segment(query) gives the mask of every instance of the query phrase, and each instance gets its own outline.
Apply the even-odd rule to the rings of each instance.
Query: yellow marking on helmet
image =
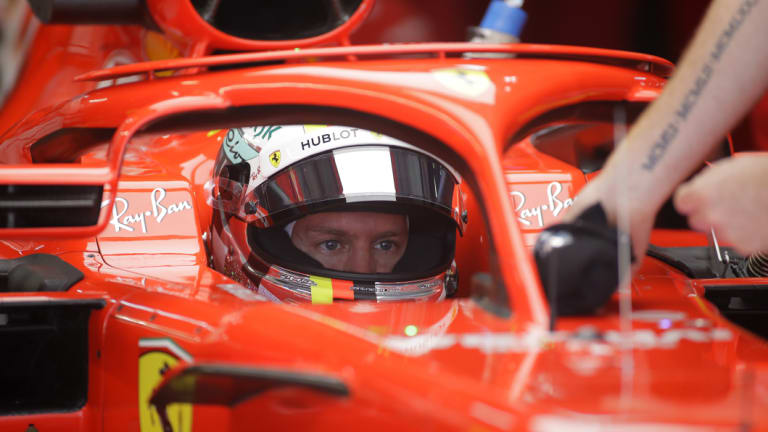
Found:
[[[311,288],[311,300],[312,304],[331,304],[333,301],[333,294],[332,279],[318,276],[311,276],[309,279],[316,283]]]
[[[303,125],[303,126],[305,133],[311,133],[317,130],[328,127],[326,126],[328,125],[308,124]]]
[[[210,137],[216,134],[222,130],[223,129],[214,129],[216,130],[212,130],[207,133],[206,137]]]

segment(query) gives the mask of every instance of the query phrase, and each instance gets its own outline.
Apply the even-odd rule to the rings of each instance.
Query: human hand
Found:
[[[719,240],[731,244],[736,251],[744,255],[768,249],[768,226],[765,222],[765,217],[768,212],[768,154],[758,153],[745,154],[720,161],[707,168],[690,181],[679,186],[674,196],[674,204],[678,212],[688,217],[688,222],[691,228],[704,232],[714,229]]]
[[[632,268],[633,272],[639,268],[647,250],[650,234],[658,208],[648,204],[651,200],[634,195],[628,190],[621,190],[621,181],[610,172],[603,172],[591,181],[578,193],[573,205],[564,217],[562,222],[571,222],[588,208],[598,202],[603,206],[609,225],[618,226],[619,215],[627,215],[629,226],[628,230],[635,258]],[[619,205],[625,206],[621,211]]]

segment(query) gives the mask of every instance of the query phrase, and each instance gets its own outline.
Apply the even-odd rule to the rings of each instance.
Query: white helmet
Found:
[[[414,146],[384,135],[354,127],[311,125],[272,126],[228,129],[215,164],[211,204],[214,208],[211,249],[213,267],[274,300],[325,303],[338,299],[402,300],[407,299],[440,299],[456,291],[456,269],[453,261],[456,229],[462,232],[466,219],[460,177],[445,163]]]

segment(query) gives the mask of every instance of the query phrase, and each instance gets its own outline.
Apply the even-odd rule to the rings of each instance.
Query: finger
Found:
[[[755,233],[748,233],[740,230],[736,227],[732,225],[725,225],[716,230],[718,238],[722,243],[730,246],[740,254],[746,256],[760,250],[761,246],[760,236]]]
[[[651,225],[637,225],[631,234],[631,239],[633,251],[635,257],[635,261],[632,265],[632,272],[636,273],[641,266],[647,251],[650,237]]]
[[[703,197],[693,180],[692,182],[683,183],[676,190],[673,197],[673,203],[676,210],[680,213],[686,215],[693,213],[702,205]]]
[[[636,273],[642,265],[643,262],[646,255],[647,249],[647,245],[638,245],[634,244],[632,245],[634,260],[631,264],[631,272]]]
[[[712,228],[712,224],[708,217],[707,218],[705,214],[698,212],[688,215],[688,224],[691,229],[705,233],[710,231]]]
[[[724,240],[726,241],[735,251],[741,255],[746,257],[750,255],[761,251],[761,246],[759,242],[752,241],[755,239],[746,239],[742,241],[734,241],[728,238]]]

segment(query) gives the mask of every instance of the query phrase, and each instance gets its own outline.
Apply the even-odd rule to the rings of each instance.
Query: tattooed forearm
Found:
[[[665,126],[660,135],[653,145],[642,165],[646,171],[652,171],[676,137],[680,126],[686,119],[699,100],[700,96],[709,83],[714,71],[715,67],[732,40],[735,34],[759,0],[743,0],[737,11],[729,21],[728,25],[721,33],[717,39],[715,44],[706,61],[699,71],[693,85],[685,94],[681,103],[675,111],[672,120]]]

